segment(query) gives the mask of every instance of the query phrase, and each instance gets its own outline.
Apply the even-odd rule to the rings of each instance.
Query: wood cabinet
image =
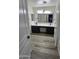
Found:
[[[40,26],[31,26],[32,30],[31,28],[33,34],[34,33],[43,33],[50,34],[54,34],[54,27],[50,27]],[[44,31],[39,30],[42,29],[40,28],[44,29]],[[46,29],[47,30],[45,30],[45,29]]]

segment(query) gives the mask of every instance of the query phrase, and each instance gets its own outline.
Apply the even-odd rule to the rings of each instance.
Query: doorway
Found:
[[[20,40],[19,38],[19,55],[20,59],[59,59],[59,46],[58,42],[59,42],[58,38],[59,40],[58,36],[60,36],[56,34],[60,33],[56,31],[59,31],[59,25],[58,27],[59,23],[59,12],[57,15],[56,10],[58,10],[58,6],[59,4],[58,0],[54,0],[54,1],[52,0],[48,0],[50,1],[46,0],[42,1],[44,0],[19,0],[19,7],[20,11],[19,18],[20,16],[19,21],[20,21],[19,24],[20,25],[19,28],[19,34],[20,32],[19,36]],[[51,4],[53,3],[54,5]]]

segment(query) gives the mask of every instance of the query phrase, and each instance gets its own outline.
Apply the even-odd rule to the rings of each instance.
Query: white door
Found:
[[[30,37],[29,24],[28,14],[27,5],[27,0],[19,0],[19,59],[30,59],[31,54],[31,50]]]

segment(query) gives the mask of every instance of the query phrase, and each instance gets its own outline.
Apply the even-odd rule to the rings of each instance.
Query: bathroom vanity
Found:
[[[54,34],[54,29],[55,25],[54,27],[53,16],[54,16],[53,13],[36,13],[31,15],[32,19],[31,24],[31,32],[34,33],[41,33],[50,34]],[[44,11],[45,11],[45,10],[44,9]]]
[[[43,33],[50,34],[54,34],[54,24],[53,23],[49,24],[51,23],[36,23],[38,24],[32,23],[31,27],[32,31],[31,29],[32,33]]]

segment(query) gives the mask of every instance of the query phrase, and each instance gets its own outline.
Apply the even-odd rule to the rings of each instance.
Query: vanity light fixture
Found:
[[[46,4],[50,2],[50,0],[38,0],[37,3],[38,4]]]

